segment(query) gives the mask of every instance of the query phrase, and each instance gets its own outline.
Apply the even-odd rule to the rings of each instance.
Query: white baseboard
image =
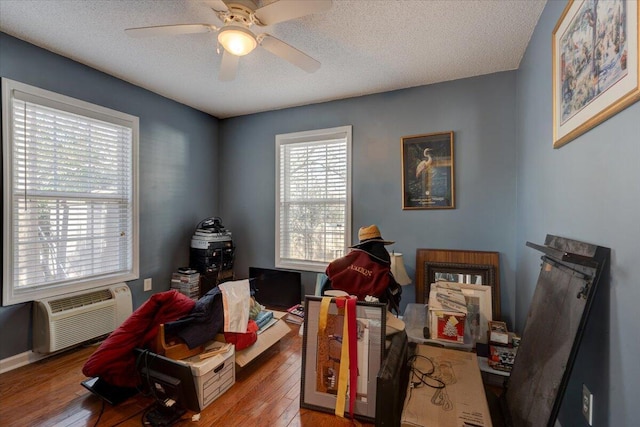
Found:
[[[36,353],[32,351],[29,351],[19,354],[0,360],[0,374],[4,373],[48,357],[49,355],[42,354]]]

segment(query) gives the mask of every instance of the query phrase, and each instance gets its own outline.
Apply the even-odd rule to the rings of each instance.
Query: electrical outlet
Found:
[[[587,387],[583,383],[582,400],[582,413],[585,418],[590,426],[594,425],[593,424],[593,396]]]
[[[144,279],[144,291],[151,291],[152,289],[152,278],[148,278]]]

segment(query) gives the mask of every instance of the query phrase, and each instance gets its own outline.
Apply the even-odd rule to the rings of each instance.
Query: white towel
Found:
[[[233,332],[246,333],[249,319],[250,303],[250,288],[248,279],[224,282],[218,285],[223,297],[224,319],[224,332]]]

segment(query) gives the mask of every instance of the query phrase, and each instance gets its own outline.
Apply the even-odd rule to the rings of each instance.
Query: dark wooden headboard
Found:
[[[416,249],[416,303],[427,303],[431,284],[434,279],[434,269],[451,270],[459,269],[463,271],[483,276],[484,284],[492,286],[492,307],[493,319],[500,319],[500,285],[499,252],[456,250],[430,249]]]

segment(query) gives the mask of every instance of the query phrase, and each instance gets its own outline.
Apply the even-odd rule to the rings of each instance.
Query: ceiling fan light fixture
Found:
[[[243,27],[235,25],[227,25],[221,29],[218,35],[218,42],[230,53],[237,56],[243,56],[249,53],[256,48],[257,42],[253,33],[247,29]]]

